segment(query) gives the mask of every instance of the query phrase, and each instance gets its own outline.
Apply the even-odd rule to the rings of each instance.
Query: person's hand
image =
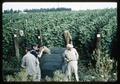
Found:
[[[68,59],[64,59],[68,62],[70,61]]]

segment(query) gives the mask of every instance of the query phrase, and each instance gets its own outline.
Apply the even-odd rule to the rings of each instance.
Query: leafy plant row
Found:
[[[108,51],[109,56],[112,51],[113,40],[116,40],[117,24],[117,9],[103,9],[99,10],[90,10],[82,11],[84,10],[78,11],[69,11],[53,12],[33,13],[21,14],[17,13],[9,14],[3,14],[2,18],[3,36],[3,40],[2,38],[3,44],[3,60],[8,62],[13,57],[15,56],[13,38],[13,34],[18,33],[20,29],[24,31],[24,36],[22,36],[22,37],[18,35],[19,42],[20,48],[20,55],[23,56],[24,54],[24,50],[25,45],[29,45],[33,43],[37,43],[41,41],[39,40],[38,40],[37,36],[40,35],[42,36],[42,41],[43,45],[50,47],[64,47],[66,46],[62,35],[65,30],[69,30],[73,38],[73,42],[75,47],[78,51],[81,57],[83,58],[90,57],[94,48],[95,48],[96,36],[96,35],[100,30],[101,38],[101,48],[102,52]]]

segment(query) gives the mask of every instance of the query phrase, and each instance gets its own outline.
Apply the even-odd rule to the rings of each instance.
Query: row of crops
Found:
[[[20,52],[20,54],[21,58],[24,54],[23,47],[24,49],[25,45],[29,45],[33,43],[38,43],[39,41],[37,38],[38,34],[42,36],[42,41],[43,45],[47,46],[51,48],[56,47],[65,47],[65,45],[63,37],[63,33],[65,30],[69,30],[73,38],[73,42],[74,46],[78,51],[81,58],[81,59],[91,58],[91,55],[95,47],[96,39],[96,34],[99,32],[101,35],[101,52],[103,52],[111,56],[112,51],[114,43],[117,39],[116,40],[117,24],[117,10],[116,8],[114,9],[110,9],[90,10],[71,11],[51,12],[47,12],[33,13],[29,13],[25,14],[19,13],[3,14],[2,17],[3,37],[3,66],[4,64],[3,68],[8,68],[7,66],[9,65],[6,65],[10,63],[13,65],[8,67],[12,67],[16,68],[16,64],[18,67],[20,65],[18,65],[9,60],[15,60],[13,61],[17,62],[14,57],[15,57],[13,38],[13,34],[17,32],[15,31],[23,30],[24,32],[24,36],[20,37],[21,36],[16,37],[19,38]],[[89,62],[90,59],[88,59]],[[38,31],[39,29],[39,33]]]

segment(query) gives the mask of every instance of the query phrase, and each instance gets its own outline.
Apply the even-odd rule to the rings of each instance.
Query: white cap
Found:
[[[73,48],[73,45],[71,44],[67,44],[67,47],[72,48]]]

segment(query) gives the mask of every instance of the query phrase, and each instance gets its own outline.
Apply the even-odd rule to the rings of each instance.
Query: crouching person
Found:
[[[75,48],[74,49],[72,44],[68,44],[67,47],[67,48],[64,52],[63,56],[65,61],[67,62],[65,62],[66,64],[64,66],[65,74],[66,78],[65,76],[66,81],[71,80],[72,73],[74,73],[76,81],[79,81],[78,72],[78,62],[79,56]]]
[[[28,80],[35,81],[40,81],[41,77],[40,67],[39,66],[39,62],[37,58],[32,54],[30,52],[31,49],[29,48],[26,49],[26,54],[23,56],[22,61],[21,67],[25,68],[27,73],[28,73]]]

